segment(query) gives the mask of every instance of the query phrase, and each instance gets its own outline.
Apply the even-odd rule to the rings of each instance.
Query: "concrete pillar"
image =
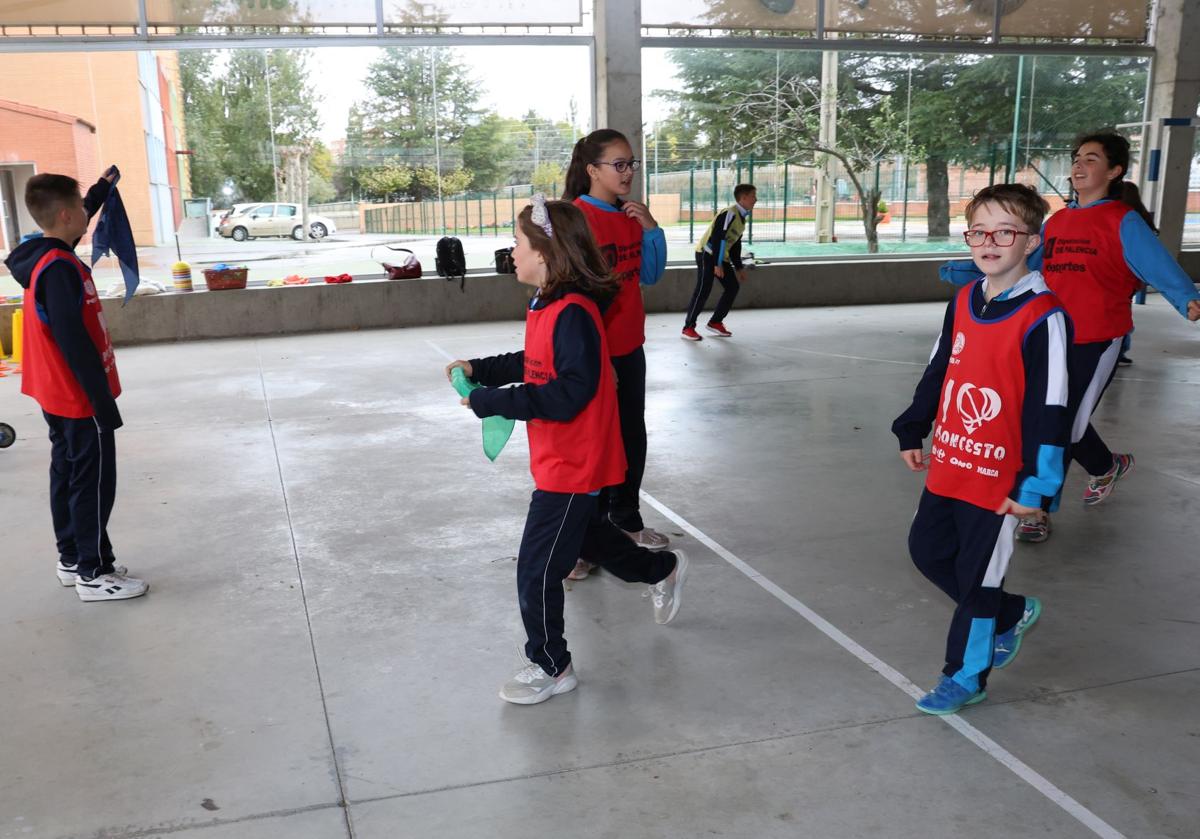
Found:
[[[1150,85],[1150,137],[1158,136],[1162,118],[1194,117],[1200,104],[1200,42],[1200,3],[1195,0],[1161,0],[1157,5],[1158,16],[1154,26],[1156,51]],[[1179,252],[1184,225],[1190,168],[1195,146],[1195,129],[1190,127],[1173,127],[1161,132],[1163,140],[1156,218],[1163,244],[1175,255]]]
[[[594,0],[595,38],[594,71],[595,77],[594,128],[614,128],[627,136],[636,156],[644,158],[644,142],[642,124],[641,0]],[[642,200],[643,178],[634,178],[631,199]]]

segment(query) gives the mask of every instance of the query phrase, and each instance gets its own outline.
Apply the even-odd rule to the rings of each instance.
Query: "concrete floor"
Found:
[[[56,581],[44,475],[48,456],[43,424],[12,378],[0,379],[0,413],[23,437],[0,455],[3,585],[0,589],[0,837],[290,839],[565,836],[570,837],[1196,837],[1200,831],[1200,579],[1195,548],[1200,510],[1200,335],[1156,298],[1138,312],[1133,367],[1122,370],[1097,418],[1115,449],[1136,451],[1138,468],[1102,508],[1083,510],[1075,472],[1051,542],[1018,548],[1009,588],[1042,596],[1047,610],[1014,666],[992,677],[988,701],[947,722],[916,713],[910,697],[804,617],[805,607],[921,688],[936,681],[951,605],[910,567],[904,540],[921,485],[900,463],[889,423],[906,405],[941,317],[941,304],[733,313],[731,340],[679,341],[680,317],[652,317],[648,328],[650,457],[644,487],[675,519],[647,505],[646,519],[691,552],[696,568],[677,622],[658,628],[641,590],[602,575],[575,585],[567,600],[568,632],[581,681],[578,691],[532,708],[505,705],[495,691],[519,664],[513,563],[531,485],[521,430],[495,465],[481,456],[477,424],[442,377],[443,353],[465,357],[519,347],[521,325],[507,323],[119,349],[123,382],[119,496],[111,530],[120,560],[153,584],[147,598],[122,604],[82,604]]]

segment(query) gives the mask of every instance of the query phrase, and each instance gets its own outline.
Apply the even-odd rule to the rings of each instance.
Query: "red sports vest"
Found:
[[[524,352],[524,383],[542,385],[556,378],[553,347],[554,329],[559,315],[568,304],[579,304],[591,316],[601,337],[601,374],[597,392],[585,408],[568,422],[534,419],[527,422],[530,453],[530,468],[537,488],[544,491],[563,493],[588,493],[624,481],[626,466],[616,402],[616,384],[599,309],[594,301],[580,294],[570,293],[539,310],[528,310]]]
[[[1027,332],[1051,312],[1063,307],[1052,293],[1038,294],[1012,313],[996,321],[977,321],[969,306],[975,283],[962,288],[956,297],[952,336],[953,344],[933,432],[931,456],[926,486],[931,493],[964,501],[985,509],[996,510],[1011,492],[1023,464],[1021,424],[1025,381],[1022,347]]]
[[[40,275],[53,262],[60,260],[70,263],[78,272],[83,286],[83,296],[80,303],[84,325],[103,362],[110,389],[114,398],[121,393],[114,352],[99,298],[89,270],[73,253],[62,249],[47,251],[35,266],[23,301],[24,323],[22,392],[34,398],[46,412],[68,418],[79,419],[94,416],[94,411],[86,394],[73,373],[53,336],[49,325],[39,316],[35,294]]]
[[[1042,272],[1048,286],[1061,301],[1073,323],[1075,344],[1104,341],[1125,335],[1132,329],[1131,296],[1138,288],[1139,281],[1125,263],[1119,232],[1121,221],[1131,209],[1122,201],[1111,201],[1087,207],[1063,209],[1052,216],[1045,225]]]
[[[611,212],[596,207],[581,197],[574,200],[574,204],[584,213],[596,242],[620,284],[620,290],[605,312],[603,317],[611,356],[623,356],[633,352],[645,343],[645,312],[640,284],[643,232],[641,225],[621,212]]]

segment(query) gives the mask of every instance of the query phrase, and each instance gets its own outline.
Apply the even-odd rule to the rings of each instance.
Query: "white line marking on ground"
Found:
[[[833,353],[780,345],[768,344],[767,346],[773,349],[792,351],[821,356],[861,361],[925,367],[928,363],[869,357]]]
[[[870,652],[807,606],[643,490],[639,494],[646,502],[795,612],[836,643],[915,700],[925,693],[902,674]],[[956,715],[941,716],[942,720],[1097,835],[1106,839],[1126,839],[1122,834],[979,730]]]
[[[442,347],[430,340],[425,340],[425,343],[437,353],[448,361],[452,361],[456,360],[452,355],[445,351]]]

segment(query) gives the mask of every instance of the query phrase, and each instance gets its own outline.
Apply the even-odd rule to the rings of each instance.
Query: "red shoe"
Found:
[[[695,341],[702,341],[702,336],[692,327],[685,327],[682,331],[681,336],[684,340]]]
[[[706,328],[711,332],[721,337],[731,337],[732,333],[725,328],[722,322],[710,322],[706,324]]]

